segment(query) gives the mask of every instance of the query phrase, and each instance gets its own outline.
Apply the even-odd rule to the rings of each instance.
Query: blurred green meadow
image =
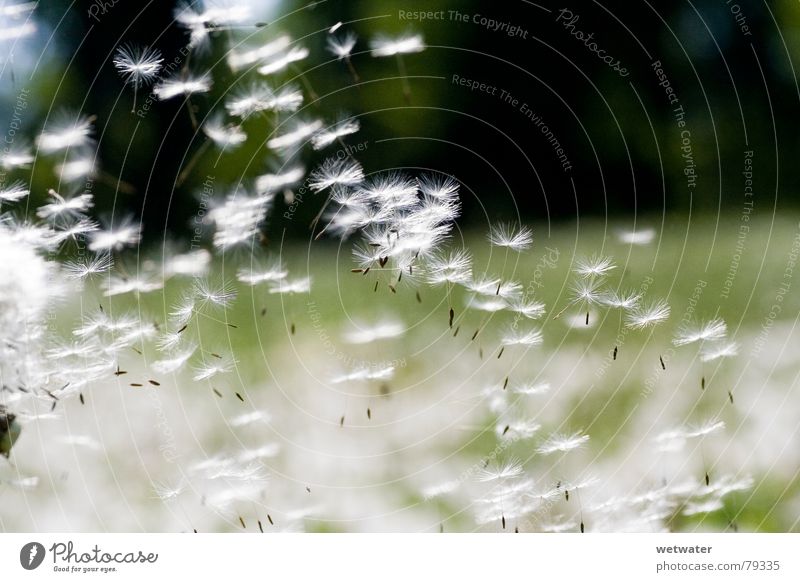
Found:
[[[204,381],[193,381],[190,371],[157,375],[149,366],[160,356],[151,348],[132,352],[118,364],[127,373],[84,393],[86,405],[73,399],[63,405],[64,418],[28,425],[14,452],[19,475],[37,472],[36,451],[63,451],[44,465],[54,475],[60,460],[71,458],[83,482],[55,480],[33,491],[6,490],[5,530],[23,530],[38,526],[119,530],[237,530],[254,527],[254,516],[267,511],[281,528],[311,531],[503,531],[499,522],[475,523],[475,505],[467,497],[427,494],[425,490],[443,479],[471,483],[488,458],[518,458],[537,482],[552,484],[592,477],[597,481],[570,500],[550,500],[541,511],[514,524],[523,531],[547,531],[548,523],[568,523],[579,512],[591,532],[626,529],[591,509],[686,477],[700,489],[704,478],[752,477],[752,487],[725,495],[722,508],[685,515],[685,505],[672,506],[651,530],[692,531],[798,531],[797,350],[800,339],[795,329],[800,300],[796,291],[786,294],[779,317],[763,331],[798,236],[798,216],[753,217],[735,273],[730,269],[740,233],[738,220],[663,218],[649,216],[634,224],[594,221],[533,225],[535,241],[530,252],[497,255],[478,228],[456,236],[474,255],[473,270],[517,281],[548,309],[540,321],[516,323],[542,329],[544,341],[540,346],[498,348],[502,332],[515,322],[512,313],[485,314],[466,309],[466,292],[441,289],[397,285],[396,293],[373,274],[354,273],[350,242],[276,245],[262,251],[280,257],[294,275],[313,274],[310,294],[270,294],[264,287],[237,285],[238,297],[229,310],[196,318],[183,333],[192,334],[204,359],[232,353],[236,363],[233,372]],[[265,493],[228,511],[207,507],[205,489],[182,493],[184,500],[157,499],[152,488],[191,477],[191,466],[224,450],[231,455],[265,446],[274,442],[275,450],[256,459],[271,474]],[[585,308],[569,303],[574,260],[595,254],[611,255],[617,263],[607,286],[645,290],[645,299],[665,298],[673,308],[669,321],[648,331],[625,330],[616,311],[592,306],[587,326]],[[537,438],[503,441],[504,416],[493,407],[493,398],[506,398],[519,381],[548,383],[551,389],[531,403],[510,403],[542,425],[541,433],[581,431],[591,437],[584,446],[555,460],[536,454]],[[96,300],[108,314],[136,311],[163,329],[187,282],[173,279],[162,292],[108,299],[98,289],[84,293],[79,311],[94,312]],[[740,349],[738,356],[702,364],[693,346],[675,348],[671,341],[682,318],[703,320],[722,316]],[[697,425],[709,419],[725,421],[725,430],[692,442],[679,452],[653,452],[659,434],[676,426]],[[348,330],[386,319],[402,321],[407,331],[401,337],[355,345],[342,340]],[[102,445],[103,463],[96,463],[79,445],[47,444],[61,422],[84,428]],[[388,380],[331,382],[340,373],[393,362],[396,373]],[[11,503],[14,497],[59,499],[63,518],[38,516]],[[661,231],[649,245],[622,243],[618,235],[634,228]],[[103,490],[95,517],[74,518],[85,496]],[[270,422],[233,428],[240,414],[266,410]],[[232,282],[240,265],[227,259],[212,270]],[[455,311],[453,329],[448,326],[449,303]],[[728,297],[721,295],[733,273]]]

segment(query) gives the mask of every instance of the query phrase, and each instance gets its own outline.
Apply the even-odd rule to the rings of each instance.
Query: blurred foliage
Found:
[[[622,79],[556,22],[559,5],[549,13],[529,3],[425,0],[332,0],[313,3],[279,2],[280,17],[266,26],[214,33],[211,52],[190,56],[189,70],[210,70],[215,82],[211,93],[190,100],[200,119],[223,106],[225,98],[258,75],[254,72],[232,74],[223,57],[231,44],[254,46],[286,31],[312,51],[308,60],[269,81],[276,84],[292,82],[306,87],[306,103],[296,117],[332,120],[342,111],[360,117],[363,131],[347,139],[349,145],[365,144],[357,156],[368,173],[394,168],[433,169],[452,174],[464,183],[465,221],[483,224],[488,217],[552,220],[646,212],[738,212],[743,200],[742,169],[744,150],[754,150],[756,212],[768,213],[797,203],[798,175],[781,170],[792,167],[800,146],[792,121],[798,95],[794,59],[798,53],[800,8],[790,0],[766,4],[745,0],[736,3],[744,20],[737,21],[730,3],[712,1],[628,4],[612,8],[593,3],[576,3],[570,8],[577,16],[576,29],[594,33],[598,45],[624,62],[631,75]],[[53,111],[72,107],[97,116],[97,135],[104,178],[93,183],[100,210],[141,215],[150,233],[162,233],[165,226],[185,236],[197,207],[197,189],[213,174],[216,196],[269,170],[278,161],[264,144],[274,130],[273,119],[247,121],[248,143],[235,152],[220,156],[209,147],[187,181],[176,186],[177,177],[203,145],[180,99],[154,105],[142,118],[130,113],[132,96],[110,64],[114,49],[123,41],[156,46],[169,62],[187,41],[184,31],[173,25],[172,1],[144,3],[120,0],[95,20],[88,15],[93,2],[41,1],[36,17],[52,31],[45,62],[25,86],[31,88],[31,110],[24,122],[33,134]],[[423,33],[428,49],[404,58],[412,89],[410,104],[403,98],[396,60],[370,57],[368,41],[381,33],[395,34],[411,30]],[[650,64],[659,59],[685,110],[699,178],[696,190],[687,190],[679,134],[671,108]],[[345,66],[324,50],[328,27],[340,21],[360,36],[352,61],[362,80],[356,87]],[[302,236],[322,201],[302,205],[295,220],[285,223],[280,199],[271,226],[275,237],[284,229]],[[563,171],[550,143],[519,109],[524,102],[541,117],[567,153],[573,170]],[[475,21],[475,14],[520,27],[527,38],[490,30]],[[52,166],[37,163],[33,190],[40,198],[53,183]],[[499,87],[494,96],[453,84],[453,74]],[[442,11],[442,19],[421,22],[400,17],[401,12]],[[304,151],[297,154],[310,170],[326,153]],[[118,193],[113,176],[135,186],[134,194]],[[498,98],[501,89],[520,99],[516,108]],[[467,23],[452,17],[454,9],[468,16]]]

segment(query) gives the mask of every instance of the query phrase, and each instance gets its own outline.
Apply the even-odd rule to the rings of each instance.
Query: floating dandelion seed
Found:
[[[363,169],[359,163],[352,159],[342,160],[335,158],[327,158],[320,167],[312,171],[309,182],[309,187],[316,192],[322,191],[335,185],[348,186],[352,186],[361,183],[364,179]]]
[[[134,98],[131,113],[136,112],[136,98],[138,89],[153,82],[161,68],[163,60],[160,51],[146,47],[140,47],[132,45],[123,45],[117,49],[115,57],[112,62],[126,83],[132,85],[134,90]]]
[[[615,290],[611,290],[602,296],[600,302],[605,305],[619,310],[619,318],[617,334],[617,338],[621,337],[621,332],[623,324],[623,316],[624,312],[634,309],[637,307],[641,299],[641,294],[636,291],[632,290],[625,292],[620,292]],[[617,358],[619,346],[615,345],[613,351],[613,361]]]
[[[646,245],[652,242],[656,235],[655,229],[649,228],[644,229],[627,231],[619,231],[617,234],[619,241],[626,244],[637,245]]]
[[[64,269],[66,276],[71,279],[85,279],[97,274],[108,272],[113,267],[113,260],[110,253],[100,253],[100,254],[80,260],[73,260],[65,262]]]
[[[410,103],[411,95],[411,89],[408,81],[408,77],[402,55],[421,52],[425,49],[423,38],[420,34],[408,34],[393,38],[383,36],[379,36],[372,40],[370,44],[371,48],[371,53],[373,57],[385,57],[396,56],[399,73],[403,86],[403,94],[406,101]]]
[[[586,308],[586,312],[585,325],[589,326],[589,312],[590,306],[601,302],[603,295],[601,291],[601,281],[592,278],[588,279],[582,279],[575,281],[571,284],[572,299],[561,311],[554,316],[554,319],[558,319],[568,308],[575,304],[579,304]]]
[[[181,95],[189,96],[198,93],[207,93],[211,88],[211,79],[206,75],[195,77],[179,75],[162,81],[153,88],[153,94],[160,100],[168,100]]]
[[[580,432],[577,432],[570,435],[556,434],[552,435],[541,445],[537,448],[537,452],[544,455],[548,455],[557,452],[567,452],[579,448],[589,441],[589,435],[585,435]]]
[[[520,252],[529,248],[533,243],[533,234],[530,228],[522,226],[518,227],[507,224],[500,224],[491,227],[488,236],[489,243],[495,246],[507,248],[514,251]]]
[[[223,150],[228,149],[233,149],[242,144],[247,140],[247,136],[240,126],[232,124],[225,124],[221,114],[217,114],[209,119],[202,127],[203,132],[207,135],[217,147]]]
[[[61,113],[41,132],[37,139],[37,144],[43,153],[48,154],[67,149],[85,147],[92,143],[93,123],[95,117],[88,117],[66,113]]]
[[[478,476],[478,480],[482,482],[487,482],[512,478],[520,476],[523,474],[523,467],[520,461],[513,459],[509,459],[509,460],[493,469],[485,467],[481,470]]]
[[[727,333],[727,326],[723,320],[719,319],[715,319],[706,323],[694,326],[690,325],[684,327],[678,332],[677,337],[673,340],[673,344],[677,346],[682,346],[697,342],[713,341],[717,340],[724,339]]]
[[[333,125],[318,132],[312,136],[311,141],[313,149],[319,150],[324,148],[345,136],[353,134],[359,131],[360,127],[360,121],[350,118],[345,118],[338,121]]]
[[[22,181],[16,181],[7,186],[0,187],[0,202],[16,202],[29,195],[30,191]]]
[[[327,50],[333,54],[339,60],[344,61],[355,83],[359,83],[360,79],[351,61],[351,54],[357,42],[357,37],[354,32],[349,31],[342,35],[338,36],[333,35],[334,29],[330,29],[327,41]]]
[[[594,256],[589,259],[582,259],[577,262],[573,272],[582,277],[587,278],[603,277],[616,267],[610,257]]]
[[[667,320],[670,314],[670,307],[664,300],[657,300],[649,304],[638,306],[627,314],[626,319],[626,326],[632,329],[643,329],[654,326]]]

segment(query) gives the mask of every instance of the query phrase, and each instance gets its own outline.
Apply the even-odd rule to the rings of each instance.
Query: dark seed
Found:
[[[274,524],[273,520],[269,514],[267,514],[267,517],[271,525],[275,525]]]

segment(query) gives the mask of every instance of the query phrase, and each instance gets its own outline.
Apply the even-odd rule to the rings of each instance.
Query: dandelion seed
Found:
[[[217,147],[221,149],[234,149],[247,141],[247,134],[243,131],[241,127],[233,124],[225,124],[222,115],[217,114],[204,123],[202,127],[203,132],[207,135]]]
[[[375,57],[385,57],[403,54],[415,53],[423,51],[425,47],[422,35],[416,34],[407,34],[392,38],[385,36],[379,36],[372,40],[370,44],[372,49],[371,54]]]
[[[647,305],[639,306],[628,313],[626,319],[626,326],[632,329],[644,329],[656,325],[665,321],[670,316],[670,307],[664,300],[657,300]]]
[[[29,146],[21,143],[17,143],[12,145],[7,144],[3,151],[0,151],[0,167],[6,170],[28,167],[35,159],[30,150]]]
[[[228,282],[224,281],[215,286],[209,280],[195,280],[192,293],[198,299],[201,308],[208,305],[222,308],[226,308],[230,307],[237,295]]]
[[[357,36],[353,33],[349,31],[343,35],[338,37],[333,35],[331,30],[327,42],[327,50],[333,54],[339,60],[344,61],[355,83],[359,83],[360,79],[351,61],[351,54],[357,42]]]
[[[161,68],[163,60],[160,51],[146,47],[139,47],[132,45],[123,45],[117,49],[113,64],[126,83],[132,85],[134,92],[134,99],[131,112],[134,113],[136,109],[136,95],[139,88],[153,82]]]
[[[495,246],[502,247],[518,252],[528,249],[533,243],[533,234],[530,228],[522,226],[518,228],[513,225],[505,224],[499,224],[491,228],[488,237],[489,243]]]
[[[88,247],[92,252],[101,252],[116,251],[120,250],[126,246],[131,246],[137,244],[141,238],[141,234],[140,227],[133,225],[129,219],[124,219],[115,227],[113,226],[106,230],[100,231],[94,234]]]
[[[273,283],[269,290],[269,293],[274,294],[302,294],[309,293],[311,289],[311,279],[308,277],[292,280],[282,279]]]
[[[153,94],[160,100],[168,100],[181,95],[189,96],[198,93],[207,93],[211,88],[211,78],[205,75],[197,77],[176,76],[162,81],[153,88]]]
[[[537,448],[537,452],[543,455],[548,455],[557,452],[567,452],[582,447],[585,443],[589,441],[589,435],[583,435],[579,431],[570,435],[558,434],[553,434],[541,445]]]
[[[582,259],[577,262],[574,269],[575,273],[584,278],[603,277],[616,267],[610,257],[594,256],[589,259]]]
[[[289,47],[292,41],[291,37],[284,35],[275,39],[256,48],[246,51],[230,51],[227,55],[228,64],[234,72],[240,69],[271,58],[278,54]]]
[[[541,344],[543,341],[543,336],[541,331],[532,329],[530,330],[523,330],[512,327],[502,335],[501,344],[504,346],[532,346]]]
[[[352,186],[361,183],[364,179],[363,169],[359,163],[352,159],[340,160],[336,158],[327,158],[320,167],[312,171],[309,182],[309,187],[316,192],[322,191],[335,185],[348,186]]]
[[[83,180],[96,174],[96,168],[95,159],[88,156],[68,160],[56,166],[56,171],[63,182],[69,183]]]
[[[288,148],[303,142],[318,131],[323,125],[320,120],[315,120],[311,122],[297,122],[288,132],[273,138],[267,141],[267,145],[270,149],[277,150]]]
[[[402,322],[395,320],[384,320],[371,325],[356,325],[355,329],[348,331],[344,334],[344,339],[347,343],[356,344],[365,344],[387,339],[398,337],[405,333],[406,327]]]
[[[256,178],[256,191],[260,193],[272,193],[296,184],[304,178],[305,174],[305,169],[301,166],[296,166],[281,170],[279,173],[261,175]]]
[[[30,191],[22,181],[16,181],[8,186],[0,187],[0,202],[16,202],[29,195]]]
[[[354,32],[349,31],[342,36],[335,36],[331,33],[327,38],[327,49],[330,52],[340,60],[349,58],[353,49],[357,42],[357,37]]]
[[[715,319],[706,323],[694,326],[690,325],[684,327],[678,332],[677,337],[673,340],[673,344],[677,346],[681,346],[697,342],[713,341],[723,339],[727,333],[727,327],[724,321],[720,319]]]
[[[37,139],[37,143],[42,152],[47,154],[66,149],[88,146],[92,142],[93,124],[94,117],[87,117],[65,113],[61,113],[49,124],[47,129],[43,130]]]
[[[508,461],[494,469],[483,468],[478,475],[478,480],[482,482],[487,482],[499,480],[503,480],[517,477],[523,474],[523,467],[520,461],[513,459],[509,459]]]
[[[312,136],[311,141],[313,149],[320,150],[324,148],[345,136],[353,134],[359,131],[360,127],[360,121],[350,118],[346,118],[336,122],[334,125],[318,132]]]
[[[722,358],[733,357],[738,354],[739,346],[735,342],[730,342],[722,345],[705,347],[701,352],[701,360],[704,362],[711,361]]]
[[[637,245],[646,245],[650,243],[654,240],[656,233],[655,229],[647,228],[647,229],[627,231],[619,231],[617,234],[619,241],[626,244]]]
[[[265,64],[260,65],[257,70],[259,74],[267,76],[279,72],[294,63],[303,60],[308,57],[309,51],[306,47],[296,46],[290,48],[283,53],[276,55],[265,61],[261,61]]]

